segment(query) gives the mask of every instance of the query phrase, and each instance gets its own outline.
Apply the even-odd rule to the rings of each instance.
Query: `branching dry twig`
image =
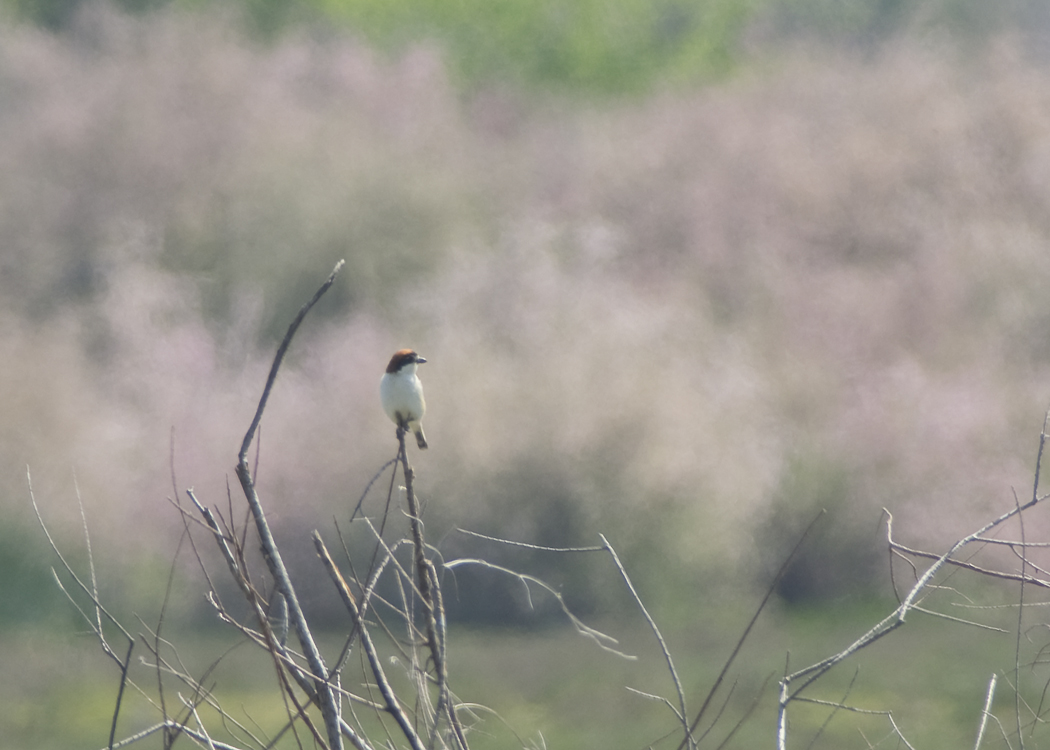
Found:
[[[256,490],[247,458],[247,454],[262,417],[268,399],[284,356],[300,324],[310,310],[330,287],[344,264],[341,260],[311,300],[302,307],[290,326],[277,351],[254,417],[241,445],[236,471],[253,517],[263,550],[264,559],[288,607],[290,624],[293,626],[311,671],[315,676],[314,687],[325,724],[329,747],[333,750],[342,750],[339,708],[323,658],[311,632],[279,550],[273,537]],[[266,620],[260,611],[260,620]]]
[[[670,652],[657,624],[644,605],[627,572],[615,550],[603,534],[598,534],[603,543],[603,547],[609,554],[635,602],[656,638],[666,663],[679,699],[679,713],[683,726],[685,739],[690,747],[695,747],[695,741],[692,736],[692,730],[689,725],[685,694]]]
[[[1026,575],[1027,559],[1024,552],[1028,547],[1024,533],[1023,514],[1046,498],[1039,495],[1041,463],[1047,440],[1046,430],[1050,415],[1050,409],[1045,415],[1037,453],[1032,498],[1022,505],[1015,497],[1014,507],[953,544],[948,551],[940,555],[916,551],[899,544],[893,537],[893,515],[885,508],[883,512],[886,518],[887,540],[891,555],[931,558],[935,561],[916,580],[895,610],[843,650],[816,663],[786,675],[781,681],[777,725],[778,750],[786,750],[788,707],[792,702],[802,700],[802,693],[834,667],[904,624],[910,611],[925,612],[917,603],[933,585],[934,577],[944,568],[951,565],[990,577],[1017,581],[1022,588],[1018,624],[1018,640],[1021,632],[1021,617],[1024,608],[1023,587],[1026,583],[1045,586],[1045,582]],[[1017,545],[1021,552],[1021,574],[1011,574],[994,571],[955,559],[959,552],[970,545],[987,539],[986,534],[1014,517],[1018,518],[1021,529],[1021,542]],[[1014,687],[1017,734],[1023,748],[1021,736],[1021,699],[1019,688],[1016,683]],[[1016,644],[1014,669],[1015,677],[1019,677],[1020,663],[1020,639]],[[796,687],[791,685],[798,681],[802,683]]]

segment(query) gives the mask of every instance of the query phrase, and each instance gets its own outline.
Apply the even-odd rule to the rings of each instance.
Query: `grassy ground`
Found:
[[[676,746],[662,737],[675,732],[676,723],[666,705],[628,691],[628,687],[677,701],[667,671],[650,633],[633,616],[625,626],[623,619],[596,623],[620,639],[619,648],[639,658],[632,661],[613,656],[560,626],[536,632],[452,630],[449,649],[453,686],[462,701],[479,704],[470,745],[477,750],[516,747],[634,748]],[[846,702],[858,708],[892,712],[899,728],[916,747],[932,750],[965,747],[975,736],[988,680],[993,673],[1011,677],[1013,637],[919,617],[842,667],[810,694],[817,699]],[[5,746],[14,750],[60,748],[71,750],[105,747],[118,673],[91,642],[46,630],[7,634],[3,651],[5,661],[33,664],[25,679],[4,684],[0,692],[0,725],[5,726]],[[704,746],[715,747],[741,718],[747,717],[727,747],[750,748],[773,745],[775,734],[775,684],[788,656],[796,668],[843,648],[892,607],[882,602],[799,611],[771,610],[759,624],[714,702],[710,717],[723,710]],[[693,712],[698,708],[747,620],[745,608],[725,603],[718,610],[699,610],[687,627],[670,628],[665,634]],[[233,650],[208,680],[233,717],[264,732],[277,729],[284,712],[274,689],[272,666],[244,645]],[[887,717],[839,711],[820,732],[815,748],[863,748],[891,734]],[[188,669],[198,673],[234,642],[229,636],[213,632],[171,634]],[[791,714],[790,747],[808,743],[832,713],[826,707],[796,705]],[[147,726],[157,718],[133,692],[123,705],[119,736]],[[1009,730],[1012,699],[1004,678],[995,708]],[[1033,670],[1025,677],[1027,686],[1039,690],[1040,674]],[[153,683],[139,667],[141,686],[152,694]],[[169,707],[178,699],[169,687]],[[994,735],[984,747],[997,747]]]

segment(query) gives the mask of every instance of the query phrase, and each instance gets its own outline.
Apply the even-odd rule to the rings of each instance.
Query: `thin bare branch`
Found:
[[[261,397],[252,421],[244,437],[238,457],[239,461],[245,461],[247,453],[259,425],[271,391],[277,376],[278,371],[292,339],[304,318],[334,282],[335,278],[345,264],[345,260],[340,260],[335,266],[329,277],[318,289],[310,301],[303,305],[292,322],[276,353]]]
[[[1015,649],[1014,678],[1015,684],[1020,685],[1020,658],[1025,599],[1025,584],[1024,580],[1027,562],[1024,546],[1021,546],[1021,579],[1018,589],[1017,631],[1015,639]],[[1015,703],[1015,717],[1018,740],[1021,750],[1024,750],[1024,737],[1021,725],[1021,701],[1020,690],[1014,689]],[[1018,522],[1022,543],[1025,541],[1025,527],[1023,514],[1018,513]],[[1041,461],[1041,454],[1037,459],[1035,486],[1038,487],[1038,466]],[[1015,492],[1014,494],[1015,506],[1019,507],[1020,503]],[[1042,435],[1040,441],[1040,455],[1044,442]],[[1043,433],[1045,434],[1045,419]]]
[[[966,561],[954,559],[947,559],[946,564],[980,574],[984,576],[1011,581],[1023,581],[1041,588],[1050,588],[1050,581],[1028,576],[1023,576],[1019,574],[1002,572],[976,565]],[[914,557],[939,561],[944,555],[914,549],[906,546],[892,539],[890,542],[892,550]],[[985,543],[991,543],[995,541],[984,537],[976,537],[970,541]]]
[[[62,554],[44,522],[34,495],[29,467],[27,465],[27,480],[30,499],[38,522],[52,550],[59,559],[67,573],[84,593],[89,597],[97,611],[105,615],[106,619],[120,631],[123,636],[129,640],[134,640],[133,636],[124,628],[114,616],[105,609],[94,592],[80,579]],[[99,638],[104,651],[114,659],[119,665],[120,661],[111,649],[101,629],[96,627],[92,619],[81,610],[81,613],[92,626],[93,631]]]
[[[466,565],[474,565],[501,572],[516,578],[522,582],[528,593],[530,584],[536,585],[547,592],[557,600],[563,612],[573,625],[577,632],[589,638],[604,650],[628,660],[636,660],[637,656],[629,655],[605,644],[612,643],[618,643],[617,639],[588,626],[570,611],[561,593],[542,580],[481,559],[471,558],[461,558],[446,563],[444,567],[449,570]]]
[[[1009,633],[1005,629],[980,623],[962,618],[956,617],[915,605],[912,610],[948,621],[989,631],[1004,634]]]
[[[331,750],[341,750],[343,736],[339,723],[339,704],[335,698],[324,661],[313,637],[279,550],[274,540],[257,493],[247,459],[247,453],[260,422],[283,358],[298,328],[305,316],[332,284],[343,265],[341,260],[309,302],[302,307],[290,326],[277,351],[254,417],[241,445],[236,471],[258,532],[266,564],[288,606],[290,620],[311,670],[316,675],[323,676],[315,681],[315,687]],[[260,611],[260,618],[266,619]]]
[[[821,509],[816,515],[799,538],[791,552],[785,560],[769,585],[765,595],[737,642],[734,648],[712,686],[702,706],[690,726],[690,731],[694,733],[713,698],[731,667],[762,612],[775,592],[778,585],[825,511]],[[685,745],[685,738],[679,746],[679,750],[683,749]]]
[[[993,673],[990,678],[985,701],[974,747],[976,750],[980,750],[981,745],[986,728],[987,722],[991,712],[991,708],[995,692],[997,680],[997,675]]]
[[[134,641],[130,641],[128,647],[121,669],[121,674],[118,691],[112,716],[110,733],[109,738],[109,748],[112,750],[114,746],[119,715],[125,690],[128,680],[128,672],[131,660],[132,653],[134,646]]]
[[[455,530],[463,534],[509,546],[514,546],[539,551],[559,553],[598,552],[608,551],[606,547],[602,546],[576,547],[550,547],[496,537],[465,529],[457,526]]]
[[[634,694],[652,701],[664,704],[675,716],[679,721],[683,721],[684,717],[679,712],[674,703],[665,697],[649,693],[627,686],[624,689]]]
[[[615,550],[603,534],[598,534],[635,602],[656,638],[666,663],[678,696],[680,713],[686,740],[690,746],[695,746],[688,720],[688,715],[685,694],[670,652],[657,624],[643,603],[626,570],[619,558]]]
[[[414,750],[425,750],[425,747],[402,708],[394,690],[387,678],[377,651],[363,620],[356,600],[330,555],[320,535],[315,530],[313,537],[315,548],[329,576],[332,580],[360,635],[362,647],[366,654],[374,677],[385,702],[386,710],[394,719]]]

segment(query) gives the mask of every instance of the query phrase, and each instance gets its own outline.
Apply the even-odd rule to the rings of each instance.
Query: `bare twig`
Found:
[[[662,652],[678,696],[680,715],[685,735],[685,739],[691,748],[696,745],[692,737],[692,732],[687,719],[688,714],[685,695],[672,658],[670,652],[657,624],[644,605],[627,572],[614,549],[603,534],[598,534],[608,552],[635,602],[655,636]]]
[[[76,574],[59,549],[44,522],[34,495],[29,467],[27,465],[27,482],[30,498],[37,520],[48,541],[50,547],[59,559],[67,573],[83,592],[88,596],[95,608],[96,614],[105,615],[105,619],[117,628],[126,639],[134,640],[132,636],[102,604],[94,587],[88,587]],[[93,631],[99,639],[104,652],[120,665],[120,660],[110,647],[101,628],[101,621],[87,615],[70,596],[70,601],[74,604],[91,626]],[[56,580],[59,578],[55,573]]]
[[[134,640],[128,643],[128,649],[121,668],[121,676],[113,713],[109,738],[109,748],[113,748],[114,746],[119,713],[128,679],[128,673],[134,644]]]
[[[437,680],[438,700],[435,709],[435,736],[437,732],[437,725],[443,717],[447,718],[453,734],[461,750],[466,750],[467,746],[465,735],[449,702],[448,672],[445,656],[443,623],[439,623],[438,613],[439,595],[435,571],[426,556],[422,520],[414,492],[414,471],[408,461],[405,443],[405,425],[398,425],[397,434],[402,472],[405,482],[405,495],[408,508],[408,518],[412,536],[418,588],[423,605],[423,614],[426,625],[426,637]]]
[[[254,417],[241,445],[236,471],[253,517],[263,550],[263,556],[280,592],[286,599],[290,619],[311,670],[318,677],[315,681],[318,703],[325,721],[328,743],[332,750],[340,750],[342,746],[339,709],[324,662],[299,603],[298,598],[268,524],[248,465],[247,454],[259,424],[282,361],[294,335],[305,316],[332,284],[343,265],[341,260],[310,301],[302,307],[290,326],[277,351]]]
[[[496,537],[488,535],[462,528],[456,526],[456,531],[471,536],[488,541],[496,542],[503,545],[512,546],[538,551],[560,553],[601,552],[607,551],[606,546],[568,547],[552,547],[539,545]]]
[[[949,559],[944,562],[949,565],[985,576],[1009,581],[1024,582],[1042,588],[1050,588],[1050,581],[1030,576],[999,571],[981,566],[962,560]],[[889,541],[891,551],[917,558],[939,561],[943,555],[907,547],[891,537]],[[1032,544],[1025,545],[1015,542],[1004,542],[980,536],[971,540],[972,542],[1005,544],[1010,546],[1019,548],[1023,546],[1032,547]]]
[[[478,566],[501,572],[516,578],[524,585],[531,602],[530,584],[539,587],[554,597],[559,604],[562,611],[570,621],[578,633],[592,640],[603,650],[629,660],[636,660],[637,656],[629,655],[606,644],[618,644],[617,639],[587,625],[569,609],[562,594],[550,585],[536,577],[518,572],[482,559],[472,558],[461,558],[444,563],[444,568],[451,569],[467,565]]]
[[[351,617],[354,625],[360,635],[362,647],[367,657],[374,677],[385,702],[386,710],[394,719],[414,750],[425,750],[423,743],[402,708],[394,690],[386,676],[380,658],[362,618],[357,602],[330,555],[319,534],[314,531],[313,538],[316,551]]]
[[[261,397],[252,421],[244,437],[240,451],[238,455],[240,460],[244,460],[260,422],[268,399],[284,356],[301,322],[312,308],[328,290],[334,282],[335,278],[345,264],[345,260],[340,260],[336,265],[328,278],[319,288],[311,299],[297,313],[277,350]]]
[[[993,700],[998,676],[993,673],[989,681],[986,697],[978,730],[976,741],[974,746],[975,750],[979,750],[982,742]]]
[[[1015,496],[1014,507],[953,544],[947,552],[935,557],[933,564],[920,575],[895,610],[843,650],[819,662],[787,675],[781,680],[778,716],[778,749],[786,749],[787,707],[792,701],[800,698],[803,691],[836,665],[904,624],[910,611],[922,611],[917,602],[932,585],[933,578],[948,565],[960,565],[996,577],[1017,579],[1022,586],[1026,583],[1041,584],[1038,580],[1026,575],[1026,560],[1022,552],[1026,547],[1022,517],[1024,512],[1044,500],[1038,493],[1040,468],[1047,437],[1046,429],[1050,415],[1050,410],[1045,414],[1037,455],[1032,498],[1022,505]],[[965,547],[984,538],[989,531],[1000,526],[1016,515],[1021,521],[1022,570],[1019,576],[1000,574],[956,560],[956,555]],[[891,553],[905,553],[928,557],[931,553],[917,553],[895,542],[892,533],[893,515],[884,508],[887,526],[887,539]],[[1015,685],[1015,692],[1017,721],[1020,722],[1020,693]],[[1019,641],[1015,663],[1015,673],[1019,673]],[[803,682],[793,689],[789,685],[798,680]],[[1022,589],[1019,617],[1024,606]],[[1018,639],[1021,629],[1019,620]]]
[[[1021,579],[1018,589],[1018,600],[1017,627],[1015,641],[1014,681],[1016,686],[1020,686],[1020,659],[1025,599],[1025,585],[1024,581],[1027,562],[1027,558],[1023,545],[1021,551]],[[1021,698],[1019,689],[1014,689],[1015,703],[1015,717],[1018,740],[1020,748],[1024,750],[1024,738],[1021,723]],[[1018,513],[1018,522],[1022,544],[1025,540],[1025,528],[1023,514]],[[1019,500],[1014,493],[1015,506],[1019,507]],[[1038,485],[1038,467],[1035,482]]]
[[[690,733],[695,732],[709,705],[739,653],[762,612],[772,597],[779,583],[787,572],[790,566],[817,523],[825,512],[822,508],[813,519],[807,527],[769,585],[765,595],[737,642],[734,648],[712,686],[702,706],[690,726]],[[679,750],[685,747],[685,738],[679,746]]]

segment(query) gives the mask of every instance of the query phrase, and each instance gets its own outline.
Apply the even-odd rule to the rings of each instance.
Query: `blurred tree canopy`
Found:
[[[303,518],[326,517],[346,495],[345,476],[370,476],[389,426],[375,402],[375,377],[393,345],[413,344],[428,354],[435,444],[445,446],[433,493],[482,531],[553,545],[581,544],[589,527],[614,528],[636,580],[673,590],[670,560],[691,581],[751,554],[751,538],[775,553],[817,504],[833,511],[819,549],[784,584],[785,599],[832,598],[870,577],[871,521],[886,504],[948,505],[956,525],[972,517],[955,504],[961,494],[986,498],[1028,472],[1030,417],[1045,401],[1047,247],[1049,76],[1015,44],[981,54],[914,36],[869,55],[867,44],[945,23],[981,32],[980,19],[1039,18],[1039,6],[1022,0],[988,9],[972,1],[729,0],[600,3],[594,0],[427,1],[113,0],[117,12],[87,2],[0,0],[7,15],[0,39],[0,290],[7,328],[0,328],[5,394],[6,497],[18,499],[25,464],[87,465],[85,495],[105,495],[113,507],[149,507],[154,529],[165,528],[167,505],[139,501],[166,493],[171,424],[194,439],[185,475],[221,477],[277,338],[322,274],[345,257],[345,275],[323,304],[335,326],[315,328],[317,358],[307,353],[284,374],[283,413],[271,411],[273,493]],[[735,69],[751,44],[779,63],[776,36],[854,44],[859,56],[808,46],[799,63],[764,64],[719,86],[685,85]],[[943,535],[942,517],[922,510],[900,522]],[[611,96],[681,81],[677,96]],[[586,572],[564,588],[592,590]]]
[[[721,77],[735,69],[748,48],[750,37],[817,37],[837,43],[876,43],[911,28],[924,32],[943,26],[956,33],[989,33],[1006,25],[1045,28],[1049,12],[1040,0],[1008,0],[991,4],[980,0],[662,0],[458,0],[240,0],[236,3],[217,3],[213,0],[111,0],[112,4],[127,12],[140,13],[168,6],[191,8],[234,6],[256,32],[267,38],[299,26],[350,28],[377,47],[395,53],[408,45],[430,40],[441,45],[451,68],[467,86],[497,79],[531,87],[608,94],[640,92],[658,84],[703,81]],[[13,16],[58,31],[68,26],[81,8],[99,0],[0,0]]]

